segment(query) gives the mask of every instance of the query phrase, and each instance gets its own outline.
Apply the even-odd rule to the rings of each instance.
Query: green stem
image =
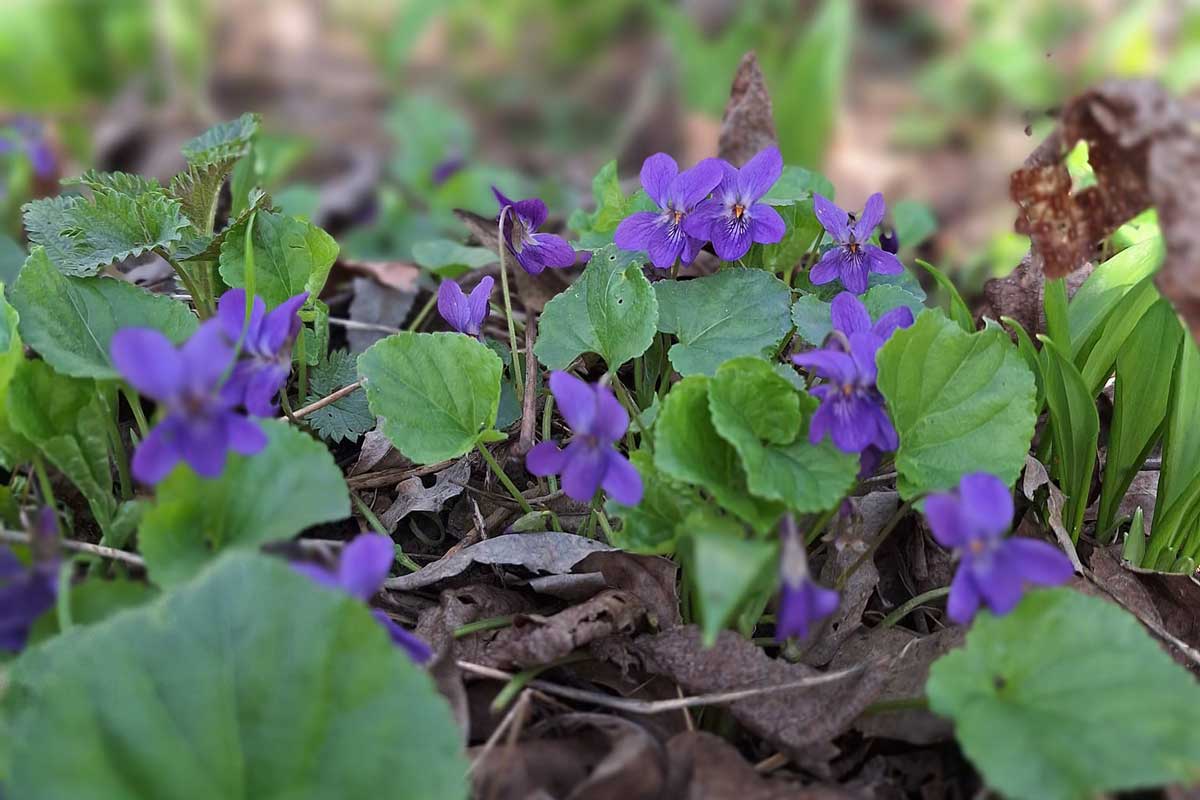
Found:
[[[257,211],[252,211],[248,219],[245,234],[243,259],[244,263],[244,270],[243,281],[246,294],[246,307],[244,328],[248,328],[252,313],[254,299],[256,291],[256,274],[253,244],[253,232],[256,219]]]
[[[73,626],[73,618],[70,603],[71,594],[70,587],[71,579],[74,569],[72,561],[68,559],[61,564],[57,577],[57,594],[55,610],[60,632],[65,632]]]
[[[121,496],[124,501],[132,498],[133,486],[130,475],[129,456],[120,432],[116,417],[118,405],[114,402],[111,409],[104,415],[113,452],[113,457],[116,463],[117,467]],[[108,405],[106,392],[105,404]]]
[[[614,532],[604,510],[600,509],[597,519],[599,520],[601,527],[604,531],[609,543],[612,544],[613,540]]]
[[[542,424],[542,441],[550,441],[552,437],[552,416],[555,400],[552,394],[547,393],[543,411]],[[554,493],[558,491],[558,482],[556,476],[552,475],[548,477],[549,492]]]
[[[385,527],[372,510],[361,498],[357,493],[351,491],[350,495],[358,510],[366,520],[375,533],[392,538]],[[411,572],[419,571],[421,567],[413,561],[393,539],[393,545],[395,550],[394,559]]]
[[[866,561],[871,558],[877,549],[908,512],[912,504],[921,498],[918,496],[902,504],[888,521],[868,547],[838,578],[835,588],[840,591],[844,588],[850,576]]]
[[[40,453],[35,453],[33,457],[33,464],[38,483],[42,496],[42,504],[56,510],[57,505],[51,482],[43,459]]]
[[[406,329],[407,331],[412,332],[417,331],[421,326],[436,304],[437,300],[437,292],[435,291],[426,302],[419,311],[417,315]]]
[[[209,300],[195,282],[193,278],[181,264],[164,251],[159,250],[155,252],[170,265],[192,298],[197,314],[202,321],[210,316]]]
[[[568,664],[589,659],[587,654],[573,654],[566,657],[550,663],[530,668],[517,673],[500,691],[496,696],[491,706],[492,713],[498,713],[504,710],[529,683],[545,671]]]
[[[533,510],[528,501],[509,478],[486,447],[477,441],[475,446],[483,456],[492,471],[525,513],[532,513]]]
[[[595,527],[598,514],[598,510],[601,494],[598,490],[593,497],[589,506],[589,514],[586,529],[584,534],[586,538],[595,539]]]
[[[460,626],[453,631],[453,638],[461,638],[479,632],[498,629],[508,627],[512,625],[516,615],[505,616],[493,617],[479,620]]]
[[[134,417],[140,434],[143,439],[149,434],[150,427],[146,418],[138,395],[128,385],[122,385],[121,390],[124,395]]]
[[[299,357],[298,374],[298,403],[303,404],[306,402],[308,387],[308,365],[306,348],[305,325],[302,323],[299,329],[296,342]]]
[[[627,390],[616,374],[612,373],[613,380],[612,384],[616,391],[616,396],[630,417],[643,442],[648,442],[649,438],[640,418],[640,411],[634,403]],[[627,448],[631,453],[634,449],[630,428],[626,430],[626,442]]]
[[[511,211],[511,207],[505,206],[500,215],[498,226],[498,246],[502,294],[509,337],[509,341],[512,363],[514,387],[518,404],[522,403],[524,388],[518,350],[516,332],[514,327],[510,293],[507,274],[507,241],[504,234],[504,224],[507,216]]]
[[[951,587],[939,587],[913,597],[883,619],[880,624],[883,627],[892,627],[918,607],[932,600],[948,595]]]

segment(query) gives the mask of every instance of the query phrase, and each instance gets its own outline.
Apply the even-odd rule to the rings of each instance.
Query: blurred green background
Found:
[[[507,2],[340,0],[6,0],[0,34],[0,226],[0,281],[21,263],[19,206],[29,198],[57,192],[59,179],[93,166],[167,177],[182,166],[178,145],[213,122],[250,110],[263,112],[266,131],[242,180],[262,182],[288,211],[310,217],[336,234],[348,258],[409,262],[419,242],[462,233],[450,211],[457,206],[493,214],[489,184],[496,183],[512,196],[542,195],[559,221],[590,200],[590,180],[601,165],[616,157],[623,179],[634,177],[644,156],[664,149],[686,163],[713,154],[732,72],[745,50],[756,50],[771,88],[782,149],[788,162],[821,170],[836,184],[838,199],[853,207],[875,190],[919,218],[920,252],[970,285],[1012,269],[1026,245],[1013,233],[1006,176],[1038,142],[1064,99],[1104,76],[1154,75],[1182,94],[1200,85],[1200,7],[1197,3],[1005,0],[872,1],[698,0],[511,0]]]

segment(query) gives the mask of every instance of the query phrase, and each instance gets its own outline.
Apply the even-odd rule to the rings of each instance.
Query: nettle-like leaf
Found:
[[[768,500],[780,501],[798,512],[816,512],[834,507],[853,486],[858,469],[858,460],[854,454],[843,453],[827,441],[815,446],[802,434],[808,420],[817,406],[817,399],[797,390],[765,361],[749,356],[728,361],[718,369],[709,386],[708,402],[714,428],[739,454],[751,493]]]
[[[313,412],[306,419],[322,438],[330,442],[357,441],[360,436],[373,428],[375,424],[375,416],[371,412],[364,392],[357,391]],[[357,381],[357,358],[343,349],[329,352],[327,359],[311,371],[309,379],[310,391],[305,403],[311,403]]]
[[[3,708],[11,743],[7,793],[28,800],[74,797],[109,798],[149,797],[188,800],[241,797],[261,799],[339,797],[348,800],[452,800],[466,798],[467,766],[453,716],[428,675],[397,649],[360,601],[318,585],[279,561],[255,554],[228,555],[187,585],[151,603],[89,627],[75,628],[40,647],[28,649],[10,670]]]
[[[156,179],[118,171],[112,172],[105,172],[92,169],[86,171],[77,178],[63,180],[63,185],[81,185],[86,186],[96,192],[111,191],[133,197],[149,194],[162,193],[162,187]]]
[[[94,199],[62,196],[31,201],[23,207],[24,223],[30,242],[44,247],[52,263],[64,274],[76,276],[94,276],[103,266],[159,248],[167,248],[180,239],[189,223],[182,213],[179,202],[168,197],[160,190],[133,195],[109,188],[94,190]]]
[[[727,269],[713,275],[686,281],[662,281],[654,284],[659,306],[658,330],[676,335],[678,342],[668,351],[671,364],[683,375],[712,375],[720,364],[731,358],[746,355],[769,357],[791,328],[791,293],[786,285],[772,274],[752,269]]]
[[[956,739],[990,786],[1009,797],[1075,800],[1120,791],[1195,780],[1200,763],[1200,689],[1193,678],[1169,657],[1133,617],[1112,603],[1065,589],[1031,592],[1014,612],[999,618],[984,613],[967,635],[965,647],[945,655],[932,665],[926,689],[932,709],[955,722]]]
[[[338,253],[337,242],[323,230],[309,223],[274,212],[259,211],[254,215],[253,244],[255,279],[255,293],[263,298],[270,309],[295,295],[306,290],[315,299],[323,287]],[[227,231],[220,249],[220,275],[230,287],[245,287],[245,249],[246,219]]]
[[[692,513],[703,507],[705,501],[694,487],[671,478],[655,467],[652,453],[640,450],[630,454],[630,460],[641,475],[644,490],[641,502],[633,508],[610,502],[609,511],[622,520],[621,529],[614,531],[611,544],[623,550],[645,554],[669,554],[675,551],[678,524]]]
[[[457,333],[412,333],[406,332],[383,338],[358,357],[358,372],[364,383],[371,412],[382,419],[382,431],[405,456],[417,463],[430,464],[461,456],[481,441],[501,436],[493,430],[499,402],[502,365],[498,356],[490,349],[473,338]]]
[[[831,301],[809,294],[798,298],[792,308],[792,320],[798,335],[810,345],[820,346],[832,330]],[[908,307],[916,317],[924,308],[922,299],[901,286],[892,284],[880,284],[871,287],[861,298],[873,321],[877,321],[885,313],[899,307]]]
[[[197,326],[197,318],[185,304],[162,295],[156,295],[122,280],[103,277],[69,277],[55,269],[42,248],[38,247],[31,253],[12,290],[12,303],[20,314],[20,328],[23,339],[58,371],[70,376],[108,380],[120,377],[111,360],[108,343],[119,328],[142,327],[158,330],[177,344],[188,338]]]
[[[219,552],[238,548],[254,548],[269,542],[287,539],[314,525],[343,519],[351,514],[346,482],[326,446],[297,429],[276,419],[259,421],[270,441],[265,449],[251,457],[229,454],[221,477],[210,480],[201,478],[184,465],[177,467],[157,488],[155,500],[144,512],[138,538],[152,579],[161,586],[173,586],[191,577]]]
[[[234,158],[201,165],[192,165],[185,171],[177,175],[172,179],[169,190],[171,195],[180,201],[182,211],[199,233],[210,231],[213,227],[221,190],[225,180],[236,162]]]
[[[772,539],[744,539],[737,525],[708,513],[697,513],[688,518],[682,527],[688,528],[684,549],[688,576],[691,580],[705,646],[714,645],[721,630],[727,627],[754,591],[773,580],[773,572],[778,561],[778,547]]]
[[[922,492],[948,489],[956,485],[963,474],[980,471],[992,473],[1011,485],[1023,467],[1036,420],[1034,405],[1036,391],[1033,375],[1005,333],[993,328],[969,335],[935,309],[922,312],[912,327],[896,331],[878,354],[878,387],[886,399],[901,442],[896,458],[899,491],[906,500]]]
[[[691,376],[674,385],[664,401],[655,424],[654,467],[673,479],[695,485],[713,496],[722,507],[742,518],[756,530],[763,531],[772,527],[783,513],[783,505],[754,497],[748,491],[747,478],[736,449],[718,434],[710,416],[709,403],[709,378],[702,376]]]
[[[181,150],[189,165],[200,166],[230,160],[236,160],[248,154],[261,122],[260,114],[245,113],[235,120],[220,123],[184,144]]]
[[[547,303],[539,322],[540,329],[535,351],[538,360],[551,369],[565,369],[581,354],[591,352],[600,355],[610,370],[615,370],[629,360],[644,353],[653,341],[659,314],[655,292],[642,272],[640,256],[619,250],[615,245],[610,245],[593,254],[583,274],[571,287]]]
[[[259,189],[253,189],[249,193],[246,201],[236,217],[228,222],[226,226],[216,233],[206,234],[200,228],[193,225],[186,229],[181,240],[174,245],[174,256],[181,261],[219,261],[222,246],[227,235],[245,223],[251,213],[272,208],[272,197]],[[173,185],[173,191],[177,188],[186,192],[184,188]]]

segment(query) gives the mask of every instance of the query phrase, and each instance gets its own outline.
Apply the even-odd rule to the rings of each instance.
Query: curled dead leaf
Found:
[[[771,101],[764,77],[754,52],[750,51],[744,55],[736,71],[722,121],[718,145],[718,156],[737,166],[743,164],[764,148],[779,144],[773,118]]]

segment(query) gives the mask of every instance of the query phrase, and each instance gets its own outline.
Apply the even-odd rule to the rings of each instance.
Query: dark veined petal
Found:
[[[650,156],[644,161],[640,174],[640,180],[643,188],[654,202],[661,208],[665,208],[668,201],[668,194],[672,183],[679,173],[678,165],[670,155],[661,152]]]
[[[966,625],[972,621],[983,599],[976,586],[974,577],[968,563],[964,562],[960,564],[951,584],[947,605],[947,614],[950,619],[960,624]]]
[[[622,220],[614,233],[614,243],[622,249],[635,252],[648,250],[651,238],[657,228],[663,224],[662,214],[654,212],[643,211],[634,213]]]
[[[703,160],[691,168],[679,174],[672,183],[668,192],[668,200],[674,203],[676,209],[683,211],[691,209],[710,194],[721,183],[724,173],[719,159],[709,158]]]
[[[379,591],[388,575],[394,559],[395,551],[393,543],[390,538],[379,534],[368,534],[364,533],[357,536],[343,548],[338,565],[338,583],[343,590],[360,600],[367,601]]]
[[[1006,484],[998,478],[988,473],[978,472],[965,475],[960,479],[959,490],[964,515],[971,523],[974,536],[999,537],[1010,528],[1014,511],[1014,505],[1010,491]]]
[[[853,231],[857,241],[864,242],[869,239],[877,226],[881,223],[887,208],[881,193],[875,193],[870,196],[865,203],[862,215],[854,222]]]
[[[743,203],[747,205],[752,204],[768,192],[782,174],[783,162],[779,147],[771,146],[759,152],[740,169],[738,180],[738,194]]]
[[[182,422],[175,416],[169,416],[150,431],[137,447],[131,462],[132,471],[135,478],[143,483],[153,485],[165,478],[183,457],[179,442],[179,430]]]
[[[591,385],[567,372],[553,371],[549,379],[550,387],[557,403],[559,412],[576,434],[592,434],[597,415],[597,394]]]
[[[602,487],[611,499],[618,503],[628,506],[636,506],[642,498],[643,488],[641,477],[635,467],[621,454],[615,450],[609,450],[606,455],[608,463],[602,483]]]
[[[859,453],[873,442],[876,429],[873,402],[855,393],[848,396],[836,396],[824,402],[822,406],[829,406],[833,416],[830,425],[830,434],[832,442],[838,449],[848,453]]]
[[[885,313],[877,320],[870,331],[885,341],[899,328],[907,328],[913,324],[914,318],[912,310],[906,306],[900,306]]]
[[[467,334],[470,324],[470,304],[460,285],[453,280],[446,279],[439,285],[437,305],[440,316],[455,330]]]
[[[865,249],[855,256],[845,252],[845,248],[837,248],[847,255],[840,261],[840,279],[846,290],[856,294],[864,294],[868,288],[868,261],[865,256]]]
[[[848,216],[847,212],[820,194],[814,192],[813,197],[815,215],[826,231],[838,244],[847,242],[851,231],[848,222]]]
[[[1064,584],[1074,576],[1074,568],[1066,555],[1058,548],[1046,542],[1022,537],[1011,537],[1001,545],[1002,557],[1019,573],[1025,582],[1041,586],[1055,586]]]
[[[710,235],[714,251],[723,261],[735,261],[743,257],[749,250],[753,242],[746,219],[736,219],[730,215],[717,219],[712,226]]]
[[[655,229],[650,239],[647,250],[647,254],[653,266],[659,269],[670,269],[680,257],[684,249],[686,234],[678,230],[673,236],[670,230],[670,226],[664,225]]]
[[[116,332],[110,343],[110,354],[117,369],[130,384],[142,394],[161,402],[166,402],[177,396],[182,389],[185,379],[184,365],[181,356],[166,336],[156,330],[143,328],[125,328]]]
[[[816,285],[823,285],[840,278],[843,269],[842,265],[847,256],[844,247],[836,246],[824,252],[819,261],[811,268],[809,275],[810,282]]]
[[[783,239],[787,230],[786,223],[773,206],[757,203],[750,207],[747,213],[750,218],[750,235],[754,242],[764,244],[770,244],[777,243]]]
[[[526,457],[526,468],[531,474],[541,477],[559,474],[565,466],[565,451],[561,450],[553,441],[545,441],[533,446]]]
[[[844,290],[836,296],[831,303],[831,316],[833,327],[848,336],[852,334],[870,331],[872,326],[870,315],[862,301],[854,294]]]
[[[608,468],[607,453],[612,451],[608,448],[592,447],[577,439],[566,448],[566,463],[561,473],[563,491],[566,495],[579,502],[589,502],[600,487]]]

